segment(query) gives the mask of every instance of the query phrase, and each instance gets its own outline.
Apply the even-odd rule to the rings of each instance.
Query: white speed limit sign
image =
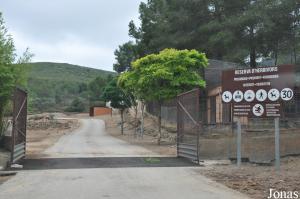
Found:
[[[282,99],[282,100],[287,101],[291,100],[292,99],[294,94],[292,89],[288,88],[284,88],[281,92],[280,94]]]

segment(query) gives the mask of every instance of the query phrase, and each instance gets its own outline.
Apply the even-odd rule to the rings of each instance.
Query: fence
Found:
[[[177,100],[177,155],[180,157],[184,157],[190,159],[199,163],[199,136],[201,128],[199,99],[200,97],[200,89],[198,88],[178,95]]]
[[[199,110],[198,114],[199,119],[202,123],[199,138],[199,159],[236,159],[236,147],[237,139],[236,135],[237,125],[237,118],[232,117],[232,110],[231,106],[220,103],[215,103],[211,102],[218,99],[218,97],[210,98],[202,92],[199,98]],[[252,162],[263,163],[269,163],[273,161],[275,157],[275,139],[274,135],[275,129],[274,119],[249,118],[241,118],[242,128],[242,147],[241,152],[243,160],[248,160]],[[294,155],[300,155],[300,94],[299,89],[296,90],[294,98],[291,102],[284,104],[282,117],[280,119],[280,132],[281,140],[280,145],[281,156]],[[187,116],[182,112],[177,115],[176,101],[175,99],[163,104],[162,109],[162,124],[166,126],[170,125],[177,126],[177,117],[182,117],[184,121],[188,121]],[[158,111],[158,104],[154,102],[147,104],[147,110],[150,114],[157,115]],[[195,107],[195,101],[187,100],[185,103],[192,114],[197,110]],[[193,134],[193,129],[186,126],[186,131],[191,131]],[[222,117],[222,120],[217,118]]]
[[[12,147],[11,154],[11,162],[12,164],[25,157],[26,145],[26,134],[27,114],[27,93],[21,89],[17,88],[16,89],[14,93],[13,106],[13,118],[12,135],[12,139],[11,143]]]

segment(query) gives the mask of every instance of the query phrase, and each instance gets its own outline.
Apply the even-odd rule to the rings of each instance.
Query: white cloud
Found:
[[[28,46],[35,55],[32,61],[40,61],[63,62],[108,70],[112,70],[112,66],[114,62],[114,50],[121,44],[126,42],[130,39],[128,35],[128,24],[131,19],[138,22],[138,7],[141,0],[129,0],[125,1],[113,0],[54,0],[50,1],[30,0],[26,1],[10,0],[2,3],[0,12],[3,12],[4,19],[8,28],[14,39],[18,55],[21,55]]]
[[[51,61],[76,64],[90,67],[99,68],[112,71],[111,60],[114,60],[114,55],[113,53],[114,49],[110,48],[103,47],[90,43],[79,38],[73,35],[67,35],[63,38],[54,43],[42,42],[43,41],[38,42],[33,40],[27,40],[24,36],[17,33],[12,33],[17,49],[18,55],[22,54],[28,46],[27,44],[30,44],[30,50],[36,55],[32,58],[34,62],[45,61]]]

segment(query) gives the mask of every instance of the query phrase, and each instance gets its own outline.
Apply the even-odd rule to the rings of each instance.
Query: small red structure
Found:
[[[92,117],[95,116],[106,115],[110,115],[108,114],[112,115],[112,108],[102,107],[90,107],[90,114],[88,114]]]

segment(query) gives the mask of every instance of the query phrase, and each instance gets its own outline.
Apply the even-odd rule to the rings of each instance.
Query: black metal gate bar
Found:
[[[190,91],[181,94],[177,96],[177,156],[186,158],[199,163],[199,137],[201,124],[199,120],[200,109],[200,105],[199,101],[200,97],[200,90],[201,89],[197,88]]]
[[[16,88],[14,93],[13,100],[13,127],[12,131],[11,152],[11,164],[13,164],[17,162],[21,159],[25,157],[26,147],[26,135],[27,113],[27,92],[19,88]]]

